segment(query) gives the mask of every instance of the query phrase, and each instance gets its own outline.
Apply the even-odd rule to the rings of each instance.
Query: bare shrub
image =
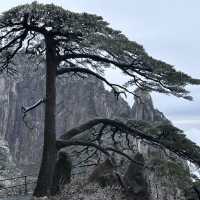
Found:
[[[89,183],[87,182],[83,179],[75,180],[74,178],[71,183],[67,185],[61,194],[55,197],[51,198],[51,200],[68,200],[66,199],[75,200],[121,200],[125,198],[123,195],[119,186],[108,186],[103,188],[101,187],[96,183]]]

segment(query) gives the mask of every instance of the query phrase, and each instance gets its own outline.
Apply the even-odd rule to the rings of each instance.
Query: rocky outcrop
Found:
[[[153,102],[151,96],[148,92],[144,91],[143,91],[140,89],[136,89],[135,91],[136,97],[135,95],[134,103],[132,109],[132,119],[138,120],[149,121],[147,122],[164,121],[168,121],[168,120],[164,115],[163,113],[158,110],[154,108]]]
[[[150,199],[149,196],[148,186],[146,180],[144,176],[144,166],[139,165],[133,162],[131,162],[125,174],[124,180],[127,190],[127,199],[130,200],[148,200]],[[138,153],[136,153],[135,157],[134,155],[134,160],[144,165],[145,165],[145,162],[142,154]]]
[[[14,162],[8,146],[8,144],[4,139],[0,138],[0,180],[3,180],[8,178],[9,177],[14,177],[20,174],[21,172],[20,170],[16,168],[16,164]],[[0,181],[0,188],[5,186],[9,186],[11,183],[10,179],[5,181]]]
[[[17,77],[16,81],[9,78],[1,77],[1,83],[0,111],[1,109],[0,133],[8,142],[12,154],[18,166],[23,169],[28,173],[27,169],[31,166],[32,170],[38,166],[41,155],[41,149],[43,141],[43,132],[44,106],[42,105],[29,113],[27,115],[25,119],[26,123],[22,120],[23,116],[21,109],[22,106],[28,106],[33,104],[43,97],[44,97],[44,77],[40,75],[42,70],[33,71],[38,67],[33,64],[28,63],[28,67],[32,65],[33,69],[30,70],[34,73],[31,75],[24,73],[22,77]],[[127,103],[122,99],[117,100],[112,93],[104,89],[103,83],[91,78],[84,80],[75,78],[63,77],[57,79],[57,96],[56,127],[56,131],[58,137],[67,130],[88,120],[95,117],[106,117],[113,118],[116,116],[120,118],[129,118],[131,115],[131,110]],[[29,62],[21,58],[19,62],[21,62],[22,68],[26,69],[27,67],[24,63]]]
[[[56,160],[55,170],[53,178],[53,184],[51,189],[51,193],[53,196],[60,193],[63,189],[65,185],[71,181],[71,180],[72,162],[69,156],[66,152],[62,151],[60,151],[58,157],[57,162]]]
[[[156,146],[152,146],[148,144],[141,140],[136,139],[132,141],[134,145],[132,146],[136,146],[136,155],[139,153],[144,158],[144,162],[146,166],[151,168],[140,168],[140,174],[145,177],[146,182],[148,186],[148,192],[150,199],[155,200],[174,200],[178,199],[181,200],[185,200],[184,193],[179,181],[175,174],[169,174],[170,167],[178,167],[176,166],[166,166],[170,163],[177,164],[180,169],[178,170],[189,171],[186,163],[173,154],[166,150],[160,149]],[[132,109],[132,118],[133,122],[138,121],[138,120],[153,123],[161,123],[159,122],[171,123],[159,110],[155,109],[150,94],[137,88],[136,95]],[[138,173],[135,173],[132,177],[132,181],[135,182]],[[133,164],[130,165],[127,171],[128,172]],[[144,186],[145,182],[142,182],[140,186]],[[131,181],[131,179],[128,180]]]
[[[115,185],[119,185],[120,184],[120,180],[118,178],[117,174],[115,172],[115,164],[112,162],[115,160],[111,160],[107,158],[105,161],[96,166],[90,175],[89,174],[88,182],[92,182],[97,183],[102,187],[105,187],[109,185],[111,186]]]

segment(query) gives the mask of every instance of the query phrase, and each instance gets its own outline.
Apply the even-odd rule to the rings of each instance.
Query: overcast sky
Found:
[[[200,0],[153,0],[149,1],[145,0],[72,0],[41,0],[38,2],[48,3],[52,2],[63,7],[63,8],[78,12],[88,12],[103,16],[105,20],[109,22],[112,27],[120,30],[131,39],[143,45],[147,52],[152,56],[167,62],[170,64],[175,65],[177,69],[184,71],[196,78],[200,78],[200,11],[199,13],[200,4]],[[171,96],[153,94],[154,103],[156,107],[161,111],[177,126],[185,130],[185,133],[192,139],[200,145],[200,86],[190,88],[194,101],[190,102]],[[14,6],[21,4],[33,2],[31,1],[10,0],[8,1],[1,1],[0,13]],[[120,74],[117,72],[108,75],[109,78],[114,81],[119,81]],[[128,101],[130,105],[134,102],[130,97]]]

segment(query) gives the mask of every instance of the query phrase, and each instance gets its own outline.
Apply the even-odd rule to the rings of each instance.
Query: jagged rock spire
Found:
[[[135,95],[134,102],[134,103],[132,107],[132,116],[134,120],[154,121],[164,121],[168,120],[164,115],[163,113],[154,108],[154,107],[153,103],[152,98],[149,92],[142,90],[138,88],[135,91],[136,97]]]

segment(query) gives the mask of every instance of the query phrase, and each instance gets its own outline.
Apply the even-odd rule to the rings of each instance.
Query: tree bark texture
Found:
[[[55,124],[55,120],[56,98],[56,70],[57,66],[55,46],[52,39],[48,38],[45,39],[46,45],[46,98],[45,109],[44,132],[44,139],[43,152],[41,164],[36,187],[33,196],[39,197],[43,196],[47,196],[50,194],[50,190],[52,183],[53,179],[53,175],[56,161],[56,153],[57,155],[56,146],[56,141]]]

